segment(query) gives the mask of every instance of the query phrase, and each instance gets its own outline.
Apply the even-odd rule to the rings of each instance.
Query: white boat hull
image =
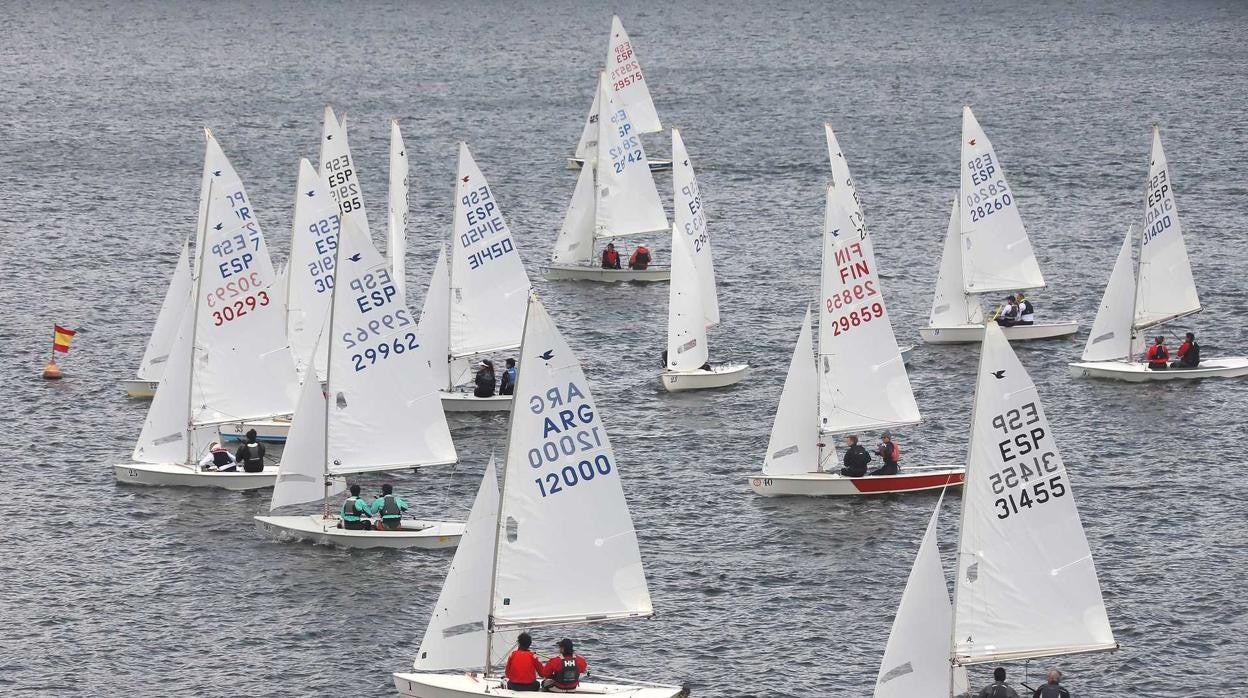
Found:
[[[468,696],[513,696],[521,698],[532,693],[511,691],[504,688],[502,679],[495,677],[486,678],[470,674],[394,673],[394,684],[400,695],[406,698],[462,698]],[[672,687],[647,687],[598,683],[582,681],[574,695],[609,695],[621,698],[675,698],[683,694],[683,689]]]
[[[718,388],[730,386],[739,382],[748,373],[750,366],[744,363],[732,364],[712,365],[711,370],[673,371],[665,371],[661,373],[662,384],[667,391],[672,392]]]
[[[900,348],[900,354],[904,365],[909,365],[912,359],[912,355],[916,345],[908,345]]]
[[[238,423],[221,424],[219,431],[223,441],[234,442],[240,442],[245,440],[245,435],[248,430],[253,429],[257,430],[257,441],[262,443],[285,444],[292,421],[289,417],[260,420],[256,420]]]
[[[1056,338],[1072,335],[1078,331],[1078,322],[1059,322],[1055,323],[1038,323],[1031,325],[1018,325],[1002,328],[1006,338],[1013,342],[1020,341]],[[983,341],[984,325],[965,325],[949,327],[924,327],[920,329],[921,338],[925,343],[936,344],[970,343]]]
[[[965,475],[965,467],[931,467],[927,468],[905,468],[897,475],[846,477],[834,472],[818,472],[790,475],[756,475],[749,478],[750,484],[755,493],[764,496],[855,496],[917,492],[961,485]]]
[[[510,412],[513,401],[513,396],[505,396],[477,397],[470,392],[444,392],[440,394],[444,412]]]
[[[652,172],[672,170],[672,160],[648,160],[649,168]],[[584,160],[579,158],[567,158],[567,169],[572,170],[580,170],[584,164]]]
[[[139,379],[128,379],[122,381],[122,385],[125,390],[128,397],[133,398],[144,398],[148,399],[153,398],[159,385],[159,381],[150,381]]]
[[[604,269],[598,266],[566,264],[552,264],[547,267],[546,280],[575,280],[610,283],[615,282],[659,282],[670,281],[670,267],[662,266],[651,266],[645,270],[621,269]]]
[[[1129,382],[1139,382],[1189,380],[1218,377],[1223,378],[1240,377],[1248,375],[1248,357],[1228,357],[1202,360],[1197,368],[1173,368],[1157,371],[1149,370],[1145,362],[1128,362],[1118,361],[1096,362],[1081,362],[1069,364],[1072,376],[1121,380]]]
[[[261,472],[256,473],[236,472],[225,473],[199,470],[198,467],[181,464],[124,463],[115,465],[115,479],[120,484],[127,484],[151,486],[210,487],[238,491],[261,489],[274,486],[278,473],[278,466],[268,466]]]
[[[412,548],[435,549],[455,547],[464,533],[465,524],[461,522],[404,519],[402,531],[352,530],[338,528],[339,517],[316,514],[299,516],[254,516],[257,528],[264,536],[281,540],[299,540],[324,545],[331,545],[347,548],[386,548],[397,549]]]

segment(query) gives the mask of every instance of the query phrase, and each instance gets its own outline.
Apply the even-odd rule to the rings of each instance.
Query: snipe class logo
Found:
[[[554,354],[553,350],[549,349],[539,355],[539,358],[548,361],[552,359]]]

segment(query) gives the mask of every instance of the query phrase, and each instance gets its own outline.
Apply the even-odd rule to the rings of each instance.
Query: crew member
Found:
[[[376,516],[380,514],[380,521],[377,525],[377,530],[385,530],[396,531],[402,529],[402,513],[408,509],[408,503],[400,497],[394,494],[392,485],[387,483],[381,486],[381,494],[368,505],[367,512],[369,516]]]
[[[1019,308],[1018,315],[1018,320],[1017,324],[1022,325],[1034,325],[1034,307],[1030,301],[1026,299],[1024,293],[1020,292],[1016,294],[1016,302]]]
[[[581,656],[573,653],[573,642],[567,638],[563,638],[557,645],[560,649],[560,655],[551,658],[547,663],[542,674],[547,679],[543,685],[547,691],[558,692],[573,692],[578,687],[580,675],[588,672],[587,661]]]
[[[847,438],[847,447],[844,459],[844,467],[840,470],[841,475],[851,477],[864,477],[867,472],[867,465],[871,459],[870,453],[858,443],[858,437],[850,434]]]
[[[1195,339],[1194,333],[1187,331],[1184,341],[1177,350],[1177,354],[1178,360],[1169,365],[1173,368],[1194,368],[1198,367],[1200,359],[1200,348]]]
[[[479,397],[491,397],[495,395],[496,380],[492,362],[488,359],[482,361],[480,364],[474,380],[474,396]]]
[[[891,439],[891,432],[885,430],[880,437],[880,442],[875,452],[883,461],[883,465],[879,468],[870,472],[869,475],[897,475],[899,470],[900,450],[899,445]]]
[[[984,687],[978,694],[979,698],[1020,698],[1018,693],[1012,687],[1005,683],[1006,675],[1006,671],[1003,667],[999,667],[994,670],[994,683]]]
[[[209,451],[200,462],[201,470],[209,471],[228,472],[237,472],[237,463],[235,459],[227,450],[217,442],[212,442],[209,447]]]
[[[1153,370],[1164,370],[1168,368],[1169,352],[1165,345],[1163,336],[1156,336],[1154,345],[1148,348],[1146,356],[1148,369]]]
[[[257,433],[255,429],[249,429],[245,435],[245,443],[236,451],[235,460],[243,464],[243,471],[251,473],[262,472],[264,468],[265,446],[257,442]]]
[[[343,503],[340,509],[340,515],[342,528],[353,530],[372,530],[371,521],[368,517],[370,513],[370,507],[360,496],[361,487],[357,485],[351,485],[349,489],[350,495]]]
[[[601,265],[603,269],[620,269],[621,265],[619,253],[617,252],[613,243],[609,243],[602,254]]]
[[[543,665],[534,653],[530,650],[532,639],[529,633],[521,632],[517,642],[518,648],[509,655],[506,665],[505,674],[508,689],[513,691],[536,692],[540,691],[541,685],[538,679],[543,673]]]
[[[1070,698],[1070,692],[1059,683],[1063,673],[1055,669],[1053,669],[1048,672],[1046,683],[1038,687],[1032,694],[1032,698]]]
[[[499,395],[513,395],[518,374],[514,358],[508,358],[506,361],[506,368],[503,373],[500,382]]]
[[[651,262],[652,258],[649,250],[644,244],[640,244],[635,250],[630,257],[628,265],[630,269],[639,270],[645,270]]]
[[[1010,327],[1018,324],[1018,318],[1019,308],[1013,295],[1007,296],[997,314],[996,321],[1001,327]]]

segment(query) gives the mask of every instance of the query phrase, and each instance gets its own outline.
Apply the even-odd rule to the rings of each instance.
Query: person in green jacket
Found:
[[[392,484],[383,484],[381,494],[375,498],[369,507],[369,514],[373,516],[380,514],[381,520],[377,527],[380,530],[400,530],[402,523],[402,515],[408,508],[407,502],[393,492]]]
[[[372,530],[370,506],[360,496],[361,489],[359,485],[351,485],[349,489],[351,496],[344,501],[340,509],[340,516],[343,528],[353,530]]]

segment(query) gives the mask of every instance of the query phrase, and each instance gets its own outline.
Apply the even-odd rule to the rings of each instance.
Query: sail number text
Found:
[[[553,387],[543,395],[537,394],[529,397],[529,409],[536,415],[546,414],[542,421],[543,441],[539,447],[528,449],[528,464],[535,469],[552,468],[534,481],[541,498],[555,495],[599,477],[609,476],[613,470],[610,453],[601,452],[605,447],[601,426],[597,421],[594,407],[575,383],[569,383],[566,392]]]
[[[834,261],[842,288],[831,292],[825,299],[825,310],[830,316],[826,320],[833,329],[833,336],[838,336],[871,321],[884,316],[885,309],[881,301],[872,299],[879,295],[873,271],[866,258],[865,249],[861,242],[853,242],[835,250]]]
[[[405,308],[400,308],[390,312],[383,310],[388,306],[399,302],[398,289],[387,269],[380,267],[351,280],[349,284],[350,289],[358,294],[354,299],[356,308],[364,315],[381,309],[381,315],[366,315],[370,320],[365,324],[344,332],[341,338],[347,347],[358,350],[351,357],[355,371],[359,372],[393,356],[401,355],[420,346],[415,332],[410,331],[391,338],[390,333],[414,324]]]
[[[309,226],[310,233],[315,236],[314,244],[317,257],[306,265],[315,290],[319,293],[325,293],[333,288],[334,277],[333,273],[335,260],[334,253],[338,246],[338,237],[341,226],[340,215],[334,214]]]
[[[971,221],[976,222],[1011,206],[1013,201],[1009,188],[996,166],[991,153],[985,153],[967,162],[972,188],[966,195],[965,205],[970,213]]]
[[[615,174],[622,174],[629,163],[635,163],[644,161],[645,157],[639,138],[632,132],[633,128],[625,111],[621,109],[611,113],[610,122],[617,127],[620,144],[609,147],[609,153]]]
[[[698,188],[696,182],[692,181],[688,185],[682,186],[680,191],[684,196],[687,203],[686,207],[689,212],[689,218],[683,223],[684,231],[692,242],[694,252],[698,253],[708,246],[709,241],[706,229],[706,221]]]
[[[493,236],[501,234],[507,236],[468,255],[469,268],[475,270],[492,260],[498,259],[509,253],[514,251],[514,245],[488,186],[482,186],[462,195],[459,203],[464,207],[467,230],[459,236],[461,247],[468,248]]]
[[[1066,495],[1067,489],[1055,451],[1045,449],[1042,442],[1046,435],[1037,405],[1031,401],[1015,409],[1011,409],[993,417],[990,424],[1005,437],[996,445],[1004,468],[988,477],[993,494],[1000,496],[994,502],[997,518],[1003,520]]]
[[[1147,190],[1147,200],[1148,210],[1146,216],[1146,228],[1142,237],[1142,244],[1146,244],[1173,225],[1171,214],[1174,208],[1173,200],[1168,182],[1167,172],[1163,169],[1155,176],[1149,179]]]
[[[611,81],[611,89],[617,92],[630,86],[644,82],[644,77],[638,62],[634,59],[634,53],[631,47],[631,42],[622,42],[614,47],[614,59],[617,67],[612,70],[609,77]]]
[[[344,154],[324,161],[322,172],[330,188],[332,198],[338,204],[340,213],[345,214],[358,210],[364,210],[360,199],[358,185],[353,181],[354,175],[349,154]]]

